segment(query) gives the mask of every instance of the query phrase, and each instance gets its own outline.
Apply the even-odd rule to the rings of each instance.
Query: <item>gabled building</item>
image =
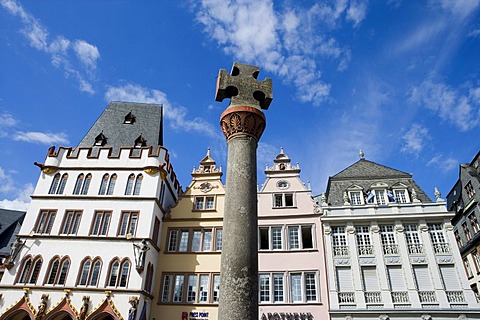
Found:
[[[0,282],[1,280],[6,268],[10,266],[15,257],[12,254],[14,250],[12,250],[16,242],[17,244],[16,236],[19,232],[25,216],[25,212],[13,210],[4,209],[0,209]]]
[[[0,319],[116,319],[137,319],[149,316],[149,301],[153,296],[153,276],[158,264],[160,233],[163,218],[177,201],[181,189],[169,159],[168,151],[162,146],[162,107],[154,104],[111,102],[76,148],[50,148],[44,163],[35,163],[40,169],[40,175],[22,226],[17,237],[19,241],[15,258],[0,283],[3,299],[0,304]]]
[[[480,225],[478,221],[480,217],[480,153],[479,151],[470,163],[461,164],[459,168],[459,178],[452,189],[447,196],[447,206],[448,210],[453,211],[455,214],[451,221],[454,227],[454,231],[456,242],[458,246],[469,281],[470,286],[478,298],[480,298],[479,292],[480,280]]]
[[[200,163],[199,167],[193,169],[191,183],[180,197],[178,203],[164,219],[160,247],[161,251],[158,260],[157,276],[155,282],[155,298],[152,307],[152,315],[157,319],[217,319],[218,311],[220,276],[220,263],[223,233],[223,219],[225,187],[221,180],[222,174],[222,169],[217,167],[215,161],[210,155],[210,149]]]
[[[326,193],[317,199],[323,208],[322,220],[324,228],[325,246],[328,274],[331,319],[480,319],[479,306],[467,281],[460,255],[456,247],[452,224],[450,223],[453,213],[446,210],[445,202],[436,192],[436,201],[432,202],[409,174],[367,160],[363,158],[329,179]]]
[[[320,221],[321,208],[316,205],[312,197],[310,186],[305,184],[300,178],[300,165],[291,163],[290,159],[282,149],[275,159],[272,167],[267,166],[265,171],[266,179],[258,193],[259,259],[259,316],[263,320],[298,319],[328,319],[328,300],[327,279],[324,256],[323,233]]]

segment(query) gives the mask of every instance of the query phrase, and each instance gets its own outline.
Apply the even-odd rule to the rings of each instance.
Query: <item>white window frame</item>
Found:
[[[213,195],[209,195],[207,196],[195,196],[194,199],[194,211],[206,211],[215,210],[216,206],[216,197]]]
[[[284,192],[282,193],[278,192],[272,194],[272,207],[275,208],[295,208],[296,206],[296,193],[294,192]]]
[[[305,303],[318,302],[319,299],[318,273],[313,271],[293,271],[288,274],[290,299],[289,303]],[[308,297],[312,293],[308,293],[309,290],[313,290],[308,288],[307,277],[309,280],[312,276],[314,281],[313,283],[314,287],[313,287],[315,298],[316,299],[312,299]],[[297,277],[300,276],[300,288],[297,283],[293,281],[293,277]],[[294,297],[301,297],[299,299]],[[300,292],[296,291],[300,289]]]

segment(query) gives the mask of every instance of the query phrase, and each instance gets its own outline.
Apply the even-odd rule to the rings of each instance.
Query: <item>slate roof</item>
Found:
[[[431,200],[412,178],[412,175],[365,159],[360,160],[333,176],[329,178],[326,194],[327,202],[332,205],[343,205],[344,202],[343,197],[344,192],[350,187],[354,185],[361,187],[365,193],[371,188],[372,184],[381,182],[386,184],[388,189],[400,183],[407,186],[410,193],[413,187],[417,194],[417,198],[422,202],[432,202]]]
[[[137,139],[141,136],[146,142],[146,146],[154,146],[163,145],[163,118],[162,113],[163,109],[162,105],[154,104],[126,102],[110,102],[104,111],[93,125],[79,144],[78,147],[94,147],[95,139],[102,134],[106,139],[106,143],[101,147],[105,148],[112,147],[114,151],[121,147],[133,147]],[[132,120],[132,114],[134,118],[133,123],[125,123],[126,120]]]
[[[15,239],[15,237],[18,233],[23,222],[26,213],[21,211],[10,210],[4,209],[0,209],[0,256],[8,256],[10,253],[10,245]]]

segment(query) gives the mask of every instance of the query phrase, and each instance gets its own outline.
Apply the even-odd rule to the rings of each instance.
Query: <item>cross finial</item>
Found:
[[[230,106],[249,106],[267,110],[273,98],[272,89],[272,81],[269,77],[262,81],[258,81],[259,67],[234,62],[230,76],[224,68],[220,70],[217,80],[216,96],[215,100],[220,102],[226,98],[230,98]]]

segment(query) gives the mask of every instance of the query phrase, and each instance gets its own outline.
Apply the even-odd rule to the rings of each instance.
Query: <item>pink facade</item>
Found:
[[[311,189],[300,180],[300,169],[298,165],[292,165],[287,155],[282,152],[275,158],[273,166],[266,169],[266,180],[258,193],[259,257],[259,313],[261,319],[328,319],[328,295],[321,222],[320,224],[321,209],[315,205],[311,195]]]

